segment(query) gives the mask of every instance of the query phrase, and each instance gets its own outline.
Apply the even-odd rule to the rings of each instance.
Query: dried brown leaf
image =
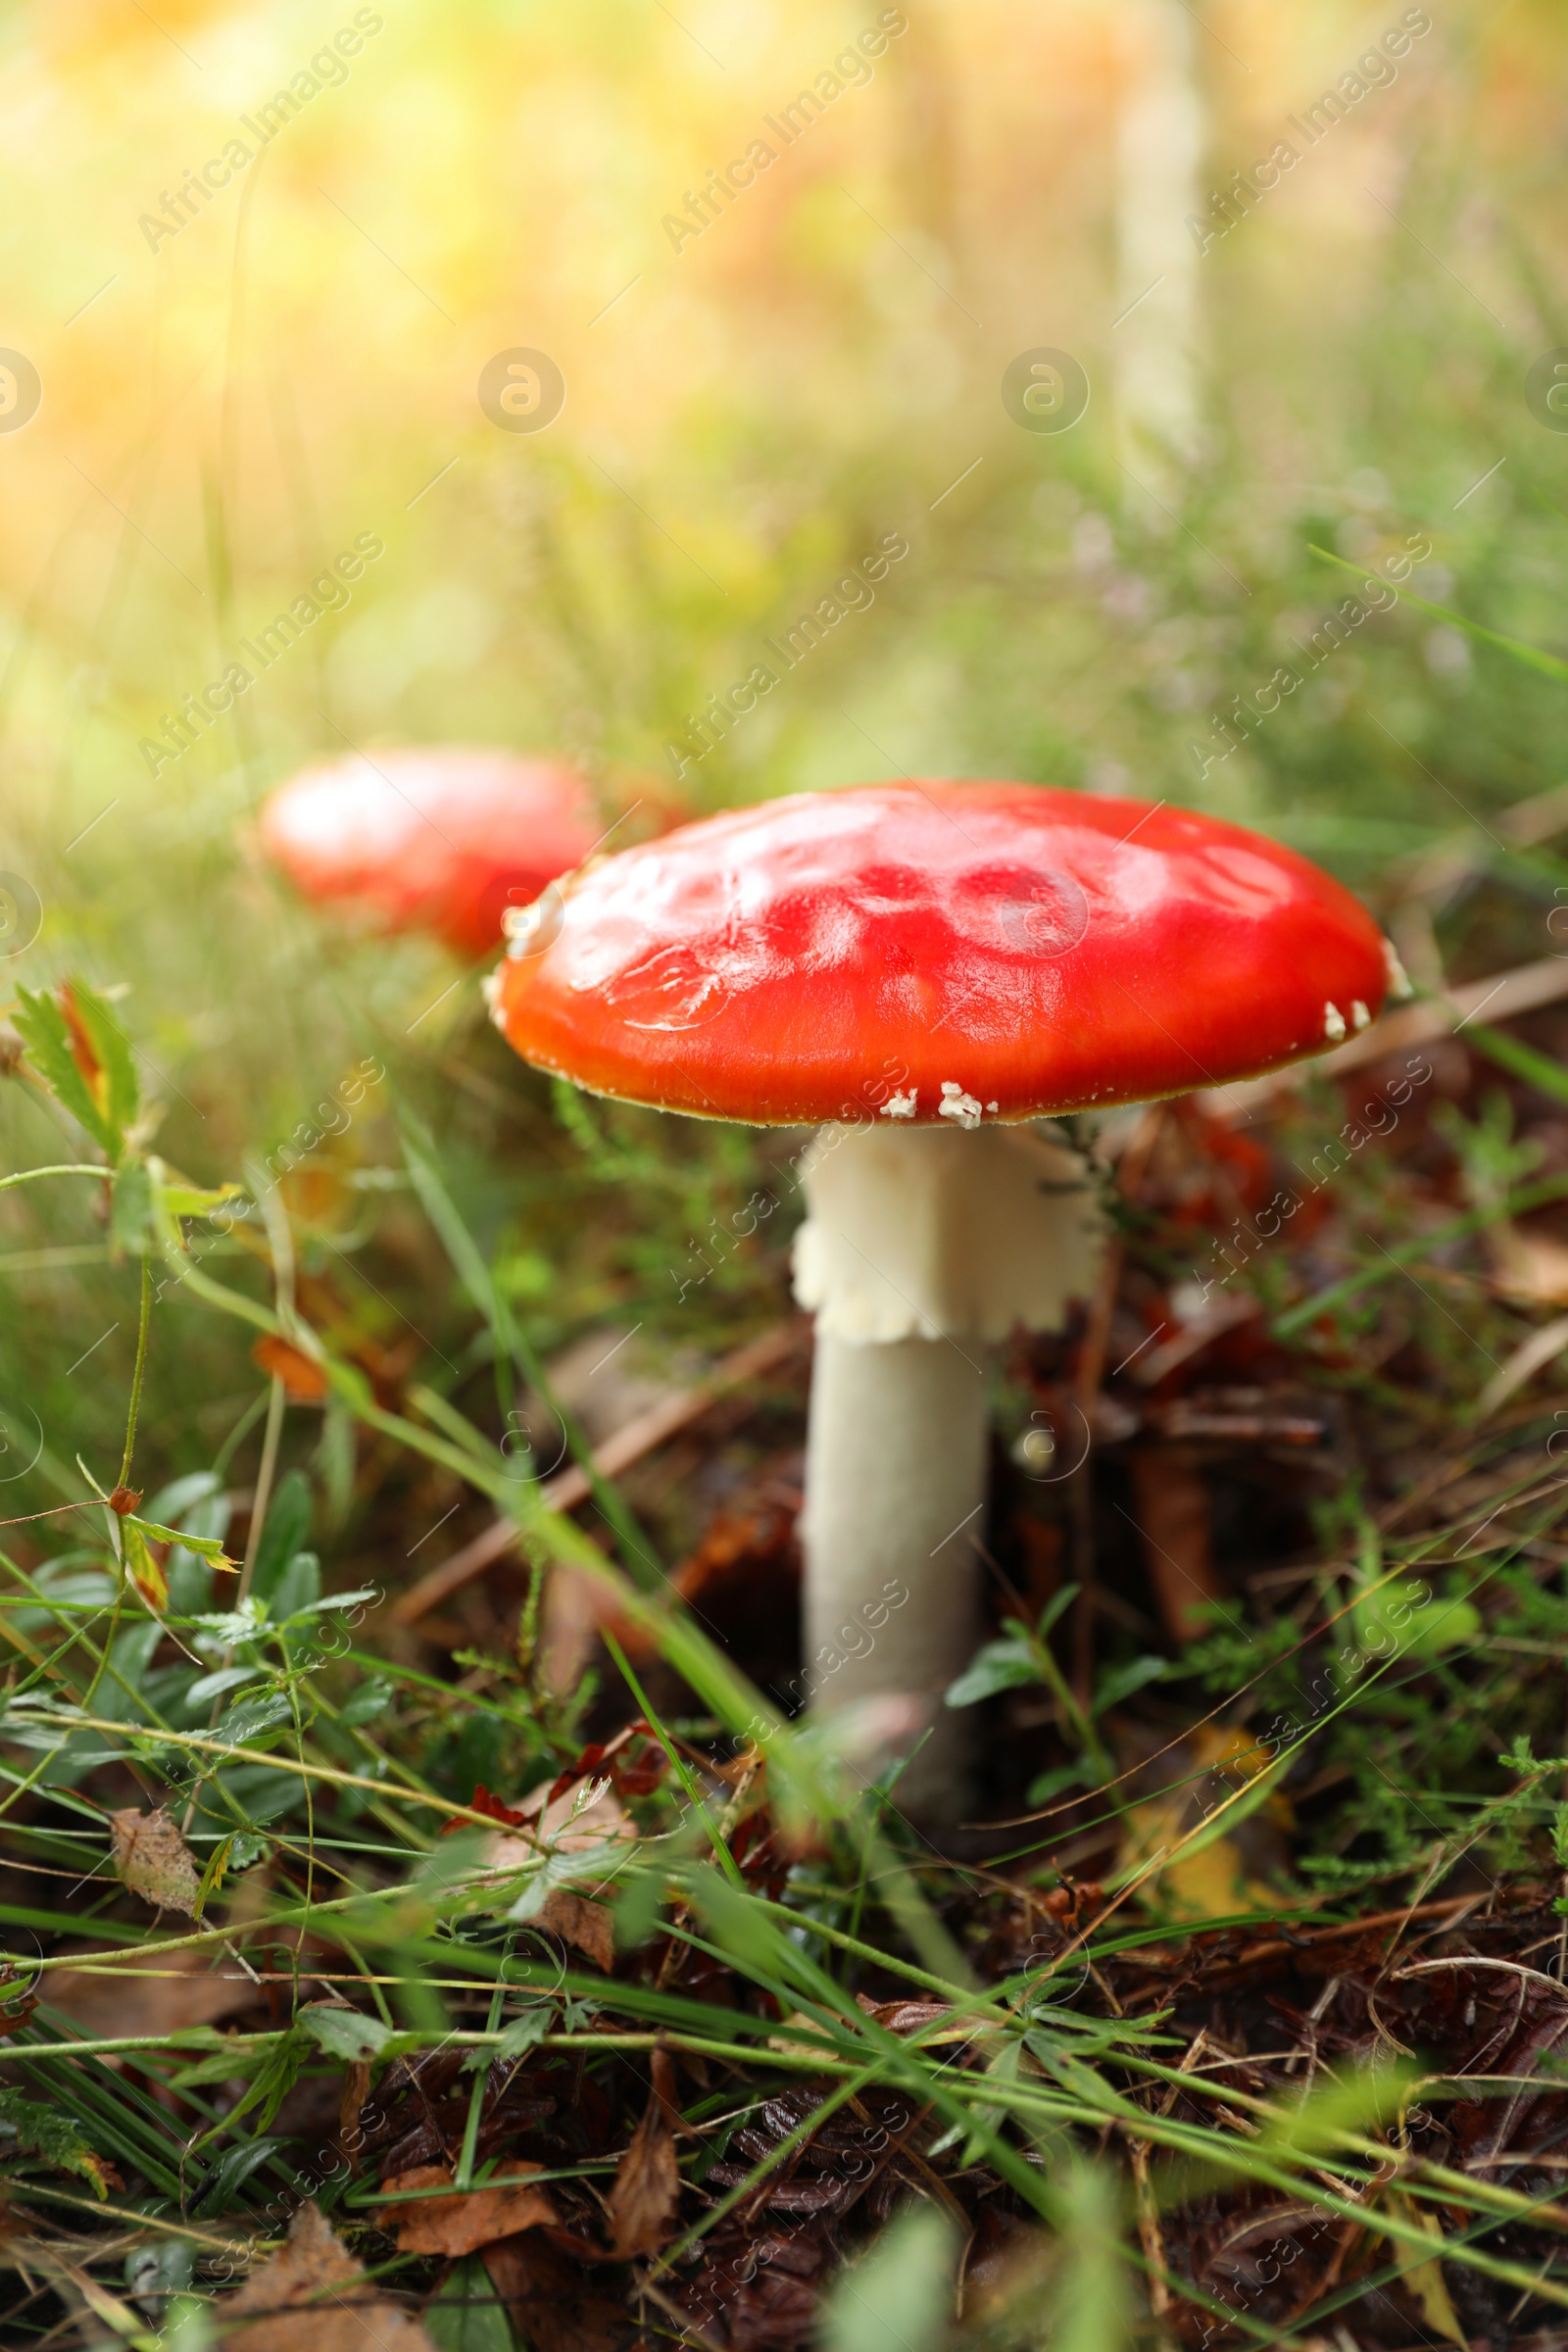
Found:
[[[613,1917],[607,1907],[561,1887],[552,1891],[532,1924],[558,1936],[580,1951],[607,1975],[612,1971],[614,1959]]]
[[[516,2160],[503,2164],[487,2185],[462,2196],[443,2196],[384,2207],[375,2215],[377,2227],[394,2236],[400,2251],[459,2258],[531,2228],[556,2224],[559,2218],[554,2202],[545,2189],[530,2184],[542,2168],[535,2162]],[[454,2178],[452,2167],[434,2164],[396,2175],[381,2183],[392,2194],[419,2189],[450,2186]]]
[[[636,1827],[616,1797],[608,1777],[584,1773],[557,1784],[554,1792],[546,1784],[528,1794],[516,1809],[506,1805],[481,1785],[475,1791],[474,1809],[505,1825],[487,1845],[482,1864],[487,1872],[507,1872],[529,1868],[545,1856],[586,1857],[601,1853],[612,1867],[623,1846],[637,1838]],[[612,1913],[592,1899],[609,1881],[591,1878],[584,1870],[585,1893],[564,1886],[551,1890],[531,1924],[564,1938],[608,1974],[615,1961]],[[618,1740],[586,1752],[599,1759],[625,1743],[628,1734]]]
[[[628,2318],[623,2300],[597,2288],[570,2258],[536,2232],[527,2232],[485,2247],[482,2258],[495,2289],[506,2302],[521,2341],[533,2352],[622,2352],[639,2337],[635,2324]]]
[[[1406,2238],[1393,2242],[1403,2284],[1416,2303],[1426,2327],[1438,2337],[1464,2348],[1470,2340],[1457,2316],[1444,2277],[1441,2259],[1445,2243],[1441,2227],[1432,2214],[1398,2192],[1391,2189],[1386,2202],[1395,2215],[1433,2239],[1433,2257],[1423,2260]]]
[[[672,2132],[673,2067],[666,2052],[655,2049],[652,2059],[652,2087],[647,2108],[618,2166],[608,2199],[615,2256],[622,2260],[659,2251],[668,2237],[681,2187]]]
[[[902,1998],[877,2003],[864,1993],[855,1996],[861,2010],[883,2028],[901,2036],[922,2032],[927,2047],[934,2041],[953,2041],[972,2038],[976,2030],[972,2022],[955,2021],[951,2004],[926,2000]],[[933,2034],[927,2030],[943,2019],[951,2021],[950,2029],[941,2034]]]
[[[1162,1623],[1174,1642],[1196,1641],[1204,1629],[1203,1608],[1226,1596],[1226,1588],[1213,1560],[1213,1499],[1200,1461],[1182,1447],[1137,1446],[1130,1449],[1136,1529],[1143,1540],[1147,1569]]]
[[[132,1953],[123,1961],[93,1959],[91,1965],[65,1968],[48,1980],[48,1999],[91,2035],[160,2036],[188,2027],[220,2022],[265,1997],[255,1981],[227,1959],[215,1965],[209,1952],[186,1949],[164,1952],[150,1967],[137,1968]]]
[[[371,2078],[371,2066],[368,2058],[350,2062],[346,2069],[339,2106],[339,2141],[342,2148],[356,2161],[364,2138],[360,2118],[368,2097]]]
[[[317,2206],[308,2202],[295,2213],[286,2246],[216,2308],[223,2344],[242,2352],[436,2352],[428,2335],[416,2319],[382,2294],[337,2238]]]
[[[158,1910],[175,1910],[193,1918],[201,1879],[193,1858],[170,1813],[164,1807],[147,1814],[133,1807],[109,1815],[116,1869],[124,1886]]]

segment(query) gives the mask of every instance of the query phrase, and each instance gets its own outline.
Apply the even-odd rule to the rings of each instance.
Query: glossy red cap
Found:
[[[880,1117],[965,1125],[1160,1097],[1261,1072],[1331,1046],[1378,1013],[1390,981],[1386,948],[1372,917],[1334,878],[1268,839],[1180,808],[1013,784],[931,782],[797,796],[708,819],[593,864],[547,898],[531,938],[517,937],[492,983],[495,1021],[521,1056],[595,1091],[662,1107],[762,1124]]]
[[[466,956],[489,955],[501,944],[503,911],[523,906],[586,857],[606,830],[583,777],[566,766],[485,748],[432,746],[377,751],[304,769],[270,797],[262,812],[261,837],[268,854],[311,900],[348,903],[385,929],[429,928]]]

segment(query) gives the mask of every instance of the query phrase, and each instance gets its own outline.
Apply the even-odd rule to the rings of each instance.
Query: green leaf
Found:
[[[205,1546],[221,1544],[232,1516],[232,1506],[225,1493],[193,1491],[189,1481],[176,1483],[172,1501],[158,1496],[149,1513],[141,1514],[144,1525],[158,1523],[180,1528],[179,1541],[172,1545],[165,1562],[172,1612],[180,1616],[193,1616],[212,1607],[214,1572],[229,1558],[221,1548],[208,1552]],[[210,1472],[197,1476],[210,1480]]]
[[[1342,2081],[1332,2081],[1289,2104],[1278,2107],[1264,2120],[1257,2146],[1269,2155],[1285,2154],[1300,2160],[1312,2160],[1336,2151],[1346,2134],[1365,2134],[1392,2120],[1408,2104],[1422,2077],[1420,2068],[1412,2061],[1400,2057],[1386,2065],[1360,2066]]]
[[[1418,1655],[1435,1657],[1451,1649],[1475,1643],[1484,1631],[1484,1621],[1479,1610],[1466,1598],[1438,1602],[1430,1622],[1424,1622],[1409,1643],[1410,1650]]]
[[[347,1727],[358,1728],[382,1713],[389,1704],[394,1693],[394,1685],[378,1677],[367,1681],[351,1693],[340,1710],[340,1720]]]
[[[18,1006],[11,1018],[24,1042],[31,1065],[62,1105],[113,1159],[119,1157],[120,1138],[101,1110],[73,1054],[70,1030],[56,998],[43,993],[35,994],[18,986]]]
[[[287,1691],[272,1690],[258,1698],[242,1701],[220,1718],[212,1736],[233,1746],[257,1743],[262,1736],[291,1722],[293,1718],[293,1706]]]
[[[208,1897],[220,1886],[228,1866],[236,1839],[233,1835],[223,1839],[215,1847],[204,1868],[193,1903],[192,1915],[196,1925],[200,1927]]]
[[[267,1679],[268,1669],[258,1662],[219,1669],[192,1682],[184,1694],[187,1707],[198,1708],[213,1698],[237,1689],[242,1685]]]
[[[197,1554],[219,1567],[233,1570],[239,1564],[223,1552],[221,1542],[218,1539],[176,1530],[133,1515],[128,1515],[122,1525],[135,1525],[149,1540],[173,1544]]]
[[[514,2340],[506,2305],[500,2298],[480,2256],[474,2255],[455,2264],[420,2315],[424,2331],[442,2352],[514,2352]]]
[[[1568,1070],[1560,1061],[1507,1033],[1484,1023],[1469,1021],[1464,1024],[1470,1047],[1557,1102],[1568,1102]]]
[[[1023,2038],[1028,2049],[1048,2072],[1055,2078],[1068,2092],[1082,2100],[1087,2107],[1104,2112],[1123,2112],[1128,2104],[1103,2077],[1079,2054],[1060,2045],[1049,2033],[1036,2030],[1026,2033]]]
[[[265,2134],[311,2054],[311,2035],[291,2028],[269,2051],[250,2088],[223,2118],[220,2129],[226,2133],[252,2109],[258,2110],[255,2132]]]
[[[182,1520],[222,1491],[222,1482],[213,1470],[202,1470],[179,1477],[158,1491],[151,1500],[146,1517],[155,1517],[172,1524]]]
[[[142,1523],[128,1515],[120,1522],[124,1565],[140,1596],[149,1608],[162,1612],[168,1605],[168,1588],[163,1569],[151,1552]]]
[[[303,1547],[309,1532],[311,1513],[311,1490],[307,1479],[299,1469],[289,1469],[278,1482],[271,1499],[258,1548],[251,1588],[257,1599],[270,1599],[281,1581],[293,1555]]]
[[[195,2209],[198,2219],[213,2219],[231,2209],[239,2200],[238,2193],[247,2180],[278,2151],[289,2144],[284,2138],[261,2135],[253,2137],[247,2135],[240,2143],[226,2150],[215,2166],[207,2188]],[[240,2112],[236,2109],[227,2121]]]
[[[1119,2352],[1133,2337],[1129,2268],[1120,2240],[1117,2189],[1108,2166],[1074,2165],[1066,2180],[1059,2237],[1063,2253],[1063,2269],[1054,2286],[1055,2321],[1051,2337],[1054,2352]]]
[[[499,1352],[508,1352],[514,1337],[511,1318],[496,1292],[489,1267],[450,1195],[434,1155],[433,1138],[404,1105],[398,1113],[406,1162],[420,1203],[441,1241],[474,1307],[490,1323]]]
[[[243,1194],[243,1187],[233,1181],[215,1188],[197,1186],[170,1176],[166,1170],[160,1189],[163,1206],[172,1217],[203,1215]]]
[[[1473,1643],[1483,1629],[1480,1613],[1466,1597],[1439,1598],[1417,1580],[1398,1580],[1357,1598],[1352,1615],[1352,1628],[1370,1665],[1399,1655],[1433,1659],[1450,1649]]]
[[[1040,1614],[1035,1630],[1036,1640],[1044,1641],[1054,1626],[1077,1596],[1081,1587],[1074,1581],[1061,1587],[1046,1603]]]
[[[1043,1806],[1065,1789],[1076,1785],[1089,1786],[1094,1777],[1085,1760],[1080,1760],[1054,1768],[1037,1777],[1031,1784],[1026,1794],[1026,1802],[1030,1807]]]
[[[172,2086],[176,2089],[219,2082],[247,2079],[258,2069],[265,2054],[262,2048],[230,2046],[236,2037],[209,2029],[191,2029],[190,2046],[195,2046],[198,2034],[207,2052],[170,2078]]]
[[[842,2273],[826,2300],[819,2339],[824,2352],[933,2352],[948,2339],[957,2248],[956,2231],[946,2213],[924,2204],[896,2218],[865,2256]]]
[[[553,2031],[554,2009],[548,2002],[540,2002],[528,2008],[508,2026],[493,2055],[504,2060],[517,2059],[539,2044],[546,2034]],[[488,2063],[491,2052],[475,2052]]]
[[[314,1611],[320,1600],[320,1576],[318,1555],[306,1549],[294,1553],[268,1597],[270,1622],[278,1625],[299,1614]]]
[[[688,1893],[713,1932],[714,1937],[739,1964],[764,1978],[779,1964],[781,1933],[756,1902],[710,1865],[704,1864],[692,1873]]]
[[[362,1603],[376,1604],[386,1597],[380,1587],[369,1586],[328,1595],[317,1603],[311,1604],[310,1613],[319,1615],[356,1608]],[[298,1557],[315,1559],[315,1554],[302,1554]]]
[[[5,2153],[5,2136],[12,2136],[20,2152],[37,2156],[52,2169],[68,2172],[87,2181],[100,2201],[107,2197],[108,2185],[104,2163],[82,2137],[76,2122],[54,2105],[27,2099],[11,2089],[0,2087],[0,2156]]]
[[[945,1696],[947,1706],[957,1708],[969,1706],[1007,1689],[1040,1683],[1042,1679],[1039,1665],[1027,1641],[1012,1638],[984,1643],[964,1672],[948,1687]]]
[[[1106,1668],[1098,1680],[1091,1709],[1092,1716],[1097,1717],[1123,1701],[1137,1690],[1170,1674],[1170,1662],[1159,1656],[1144,1655],[1123,1664]]]
[[[383,2021],[341,2004],[311,2003],[298,2011],[295,2023],[306,2030],[326,2055],[355,2062],[379,2056],[390,2042],[408,2040]]]
[[[102,1076],[98,1092],[108,1120],[120,1143],[136,1119],[140,1095],[130,1041],[115,1019],[106,1003],[82,979],[73,978],[65,984],[72,1007],[100,1065]]]

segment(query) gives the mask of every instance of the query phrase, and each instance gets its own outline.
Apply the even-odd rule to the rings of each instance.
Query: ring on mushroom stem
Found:
[[[1173,807],[1000,783],[914,782],[802,795],[707,819],[596,863],[562,882],[560,924],[546,948],[503,962],[485,985],[494,1020],[523,1058],[600,1093],[695,1116],[819,1128],[801,1165],[808,1215],[795,1243],[795,1295],[817,1315],[804,1515],[807,1668],[821,1665],[812,1707],[843,1719],[843,1742],[866,1772],[917,1745],[895,1801],[928,1823],[967,1810],[971,1718],[942,1703],[977,1640],[988,1446],[988,1351],[1016,1328],[1060,1329],[1069,1299],[1092,1292],[1103,1221],[1094,1184],[1078,1153],[1026,1122],[1171,1095],[1263,1072],[1320,1050],[1381,1008],[1396,967],[1371,917],[1337,882],[1287,849],[1232,825]],[[864,1616],[892,1580],[910,1597],[859,1657],[837,1651],[836,1629]],[[1077,1444],[1036,1427],[1022,1468],[1040,1480],[1072,1475]]]

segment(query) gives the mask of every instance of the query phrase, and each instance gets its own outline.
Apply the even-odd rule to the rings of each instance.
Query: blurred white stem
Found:
[[[1199,175],[1205,142],[1202,108],[1195,74],[1194,23],[1180,0],[1124,0],[1127,78],[1118,134],[1118,165],[1116,325],[1112,334],[1122,464],[1166,505],[1177,504],[1200,445],[1200,383],[1198,311],[1200,253],[1187,219],[1200,210]],[[1147,520],[1150,502],[1129,482],[1128,501]]]

